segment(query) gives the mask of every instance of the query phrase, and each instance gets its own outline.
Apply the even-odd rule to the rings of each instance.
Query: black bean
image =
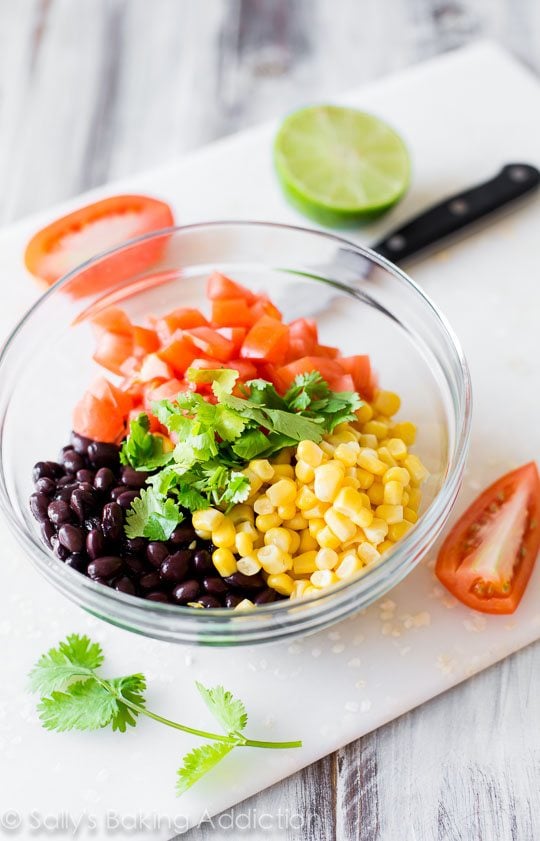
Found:
[[[86,572],[87,563],[87,559],[81,554],[72,554],[67,557],[65,561],[66,566],[69,566],[77,571],[77,572],[84,573]]]
[[[124,561],[126,565],[135,575],[139,575],[144,572],[147,568],[143,560],[139,557],[135,555],[124,555]]]
[[[191,525],[181,524],[175,528],[170,537],[169,542],[176,546],[177,545],[188,544],[197,539],[195,531]]]
[[[107,467],[98,468],[94,478],[94,487],[100,491],[108,491],[115,481],[115,477],[111,469]]]
[[[91,560],[93,560],[103,555],[104,547],[104,539],[100,530],[96,529],[91,529],[86,536],[86,551]]]
[[[267,587],[258,594],[257,595],[254,600],[254,603],[258,605],[264,604],[271,603],[275,601],[277,597],[276,591],[271,588]]]
[[[146,550],[147,543],[145,539],[146,538],[138,537],[136,538],[132,538],[126,539],[126,545],[129,551],[135,554],[144,553]]]
[[[109,497],[112,501],[116,501],[120,495],[126,492],[126,487],[122,485],[117,485],[109,491]],[[117,481],[116,479],[115,477],[115,481]]]
[[[179,584],[172,590],[172,596],[175,601],[180,604],[184,604],[197,601],[198,596],[200,591],[199,584],[196,580],[190,579]]]
[[[38,522],[45,522],[48,518],[48,509],[50,502],[49,498],[45,493],[37,492],[30,495],[30,508],[33,515]]]
[[[83,469],[86,465],[84,457],[73,449],[71,449],[63,454],[62,461],[64,468],[70,473],[74,474]]]
[[[35,486],[37,492],[47,494],[45,495],[52,496],[56,489],[56,483],[53,479],[46,477],[42,477],[36,481]]]
[[[63,468],[59,463],[52,461],[47,461],[46,463],[52,475],[52,478],[57,478],[63,477],[65,472]]]
[[[196,573],[200,575],[215,572],[215,569],[210,552],[204,549],[195,550],[192,560],[192,565]]]
[[[70,552],[59,540],[58,536],[54,536],[51,541],[54,555],[62,561],[65,561],[70,554]]]
[[[146,555],[147,559],[152,566],[156,568],[160,567],[162,563],[168,555],[168,550],[166,544],[159,542],[150,542],[146,549]]]
[[[68,524],[64,524],[59,528],[58,535],[60,543],[68,549],[70,553],[78,553],[82,550],[84,543],[84,538],[81,529],[76,526]]]
[[[85,468],[77,471],[76,478],[79,483],[87,483],[93,487],[95,475],[94,471]]]
[[[92,443],[91,439],[85,437],[79,434],[74,431],[73,430],[70,437],[70,441],[72,446],[76,452],[82,455],[87,455],[88,446]]]
[[[191,554],[188,550],[180,550],[165,558],[160,567],[160,575],[164,580],[176,582],[183,580],[186,576],[188,571]]]
[[[101,577],[97,577],[93,578],[93,581],[103,586],[109,587],[111,586],[111,582],[105,578]]]
[[[159,574],[156,570],[145,574],[140,577],[139,582],[140,586],[145,590],[154,590],[159,587],[161,582]]]
[[[52,547],[52,539],[55,534],[55,529],[53,525],[49,520],[44,521],[46,522],[41,523],[40,529],[42,537],[45,543]]]
[[[115,589],[119,591],[130,595],[134,595],[136,591],[135,583],[127,576],[123,576],[115,582]]]
[[[101,516],[97,514],[85,518],[84,524],[85,528],[89,531],[95,529],[102,533],[102,529]]]
[[[79,487],[73,490],[70,497],[70,504],[81,524],[91,512],[95,510],[97,501],[93,490],[89,485],[87,488]]]
[[[57,488],[61,488],[72,485],[75,486],[75,484],[73,480],[73,476],[65,475],[57,479]]]
[[[140,492],[135,490],[129,490],[121,494],[117,497],[117,501],[121,508],[125,510],[130,508],[134,500],[140,496]]]
[[[128,466],[123,466],[121,474],[121,480],[123,483],[131,488],[140,489],[144,487],[147,479],[150,474],[148,472],[136,470]]]
[[[243,599],[243,597],[237,594],[232,592],[228,592],[224,598],[225,607],[230,608],[235,608]]]
[[[222,577],[215,576],[210,577],[206,577],[202,579],[202,585],[204,589],[208,594],[217,595],[221,595],[228,591],[228,586]]]
[[[49,478],[54,479],[55,475],[54,470],[51,468],[50,463],[41,461],[36,463],[33,468],[32,474],[34,482],[42,478]]]
[[[249,589],[260,589],[265,586],[265,582],[259,572],[254,575],[249,576],[237,571],[224,579],[229,585],[236,588]]]
[[[55,499],[64,501],[70,503],[71,499],[71,495],[76,486],[71,484],[63,487],[58,488],[55,495]]]
[[[119,540],[122,536],[123,532],[123,515],[121,507],[115,502],[110,502],[104,506],[102,514],[102,529],[105,537],[113,541]]]
[[[48,516],[53,524],[58,525],[69,522],[72,517],[72,512],[70,507],[66,501],[58,499],[51,502],[50,503],[47,510]]]
[[[87,454],[92,465],[98,467],[114,467],[118,464],[119,458],[119,450],[117,446],[113,444],[98,442],[92,442],[88,447]]]
[[[122,558],[115,556],[102,556],[92,561],[88,566],[88,575],[92,578],[101,578],[108,579],[120,572],[123,566]]]
[[[203,595],[196,600],[201,604],[202,604],[204,608],[216,608],[223,607],[221,603],[218,599],[213,596],[207,595]]]
[[[155,592],[148,593],[145,598],[148,600],[157,602],[168,603],[171,601],[166,594],[162,592],[158,591],[153,591]]]

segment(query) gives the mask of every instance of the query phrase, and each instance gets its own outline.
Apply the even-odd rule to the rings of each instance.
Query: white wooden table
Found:
[[[383,0],[148,0],[0,0],[0,219],[4,224],[106,181],[166,162],[184,151],[310,100],[318,100],[482,36],[495,37],[540,72],[540,6],[536,0]],[[241,805],[220,820],[190,833],[190,839],[257,837],[255,832],[228,829],[234,820],[253,811],[274,815],[274,838],[354,841],[481,841],[528,841],[540,837],[540,645],[534,645],[442,696]],[[8,294],[9,278],[2,278],[3,294]]]

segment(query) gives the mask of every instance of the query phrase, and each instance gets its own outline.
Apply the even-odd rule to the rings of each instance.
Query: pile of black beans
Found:
[[[247,597],[256,604],[268,603],[281,598],[275,591],[267,587],[261,575],[246,576],[239,572],[225,579],[219,576],[212,562],[213,544],[197,536],[191,524],[189,512],[167,542],[149,541],[144,538],[127,539],[124,529],[126,511],[145,485],[148,474],[120,464],[119,449],[116,445],[92,441],[73,432],[69,444],[63,448],[58,461],[39,461],[33,468],[34,492],[30,498],[30,509],[40,525],[42,537],[57,558],[80,573],[108,587],[152,601],[182,605],[196,603],[205,608],[234,607]]]

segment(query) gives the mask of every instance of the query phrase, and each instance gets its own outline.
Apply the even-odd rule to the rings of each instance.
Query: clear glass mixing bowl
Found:
[[[85,263],[49,290],[26,315],[7,340],[0,357],[0,504],[11,526],[30,559],[49,582],[82,607],[102,619],[141,634],[173,642],[210,645],[233,645],[269,642],[319,630],[367,606],[391,589],[415,567],[437,538],[454,503],[463,475],[471,416],[471,392],[467,366],[458,343],[445,320],[419,287],[397,268],[374,253],[336,236],[301,228],[256,222],[218,222],[177,228],[142,237]],[[386,558],[363,575],[309,601],[282,601],[242,613],[225,609],[203,610],[146,601],[100,585],[62,564],[42,543],[28,506],[33,463],[54,457],[69,436],[72,407],[96,373],[91,328],[81,313],[118,301],[136,322],[179,306],[204,307],[205,279],[215,268],[257,291],[267,291],[282,309],[286,320],[303,315],[317,318],[323,343],[339,346],[344,354],[369,353],[383,387],[398,392],[402,398],[401,416],[418,424],[417,452],[432,473],[425,489],[422,515],[416,525]],[[95,291],[99,275],[101,291]]]

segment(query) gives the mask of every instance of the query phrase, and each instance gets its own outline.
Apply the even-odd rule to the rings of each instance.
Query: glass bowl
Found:
[[[211,645],[234,645],[270,642],[319,630],[354,613],[388,592],[414,568],[436,540],[454,504],[463,475],[471,417],[470,377],[461,349],[445,319],[417,285],[400,270],[370,250],[333,235],[302,228],[258,222],[215,222],[176,228],[141,237],[85,263],[50,289],[31,309],[11,334],[0,355],[0,504],[16,536],[40,573],[66,596],[96,616],[133,632],[172,642]],[[44,546],[28,506],[34,462],[52,458],[69,439],[72,408],[98,370],[92,360],[93,340],[87,313],[119,301],[135,322],[180,306],[204,307],[205,279],[215,268],[256,291],[266,291],[283,310],[286,321],[303,315],[317,318],[322,342],[339,346],[344,354],[369,353],[383,388],[397,391],[402,398],[401,416],[418,424],[416,451],[430,470],[419,522],[383,560],[360,577],[308,601],[281,601],[249,611],[203,610],[151,602],[108,588],[67,567]]]

